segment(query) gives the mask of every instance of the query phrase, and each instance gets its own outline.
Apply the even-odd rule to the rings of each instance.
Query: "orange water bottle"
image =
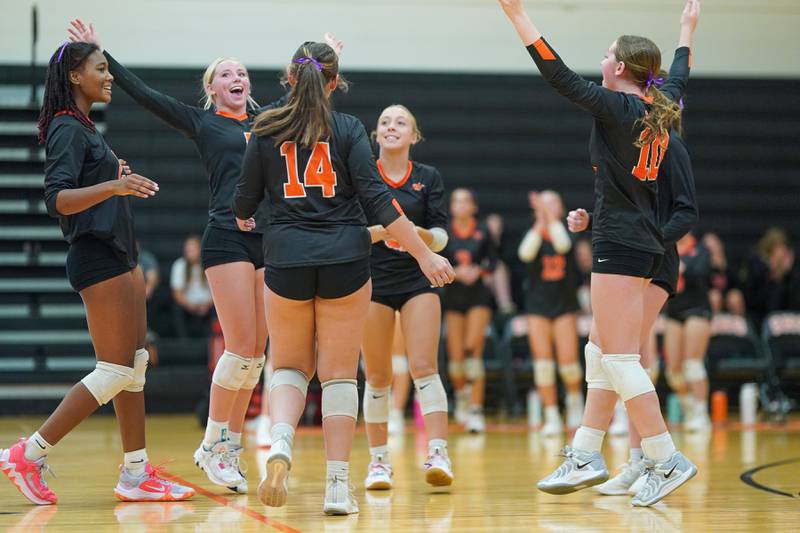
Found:
[[[726,392],[721,390],[716,390],[711,397],[711,414],[712,422],[716,425],[723,425],[727,422],[728,410],[728,400]]]

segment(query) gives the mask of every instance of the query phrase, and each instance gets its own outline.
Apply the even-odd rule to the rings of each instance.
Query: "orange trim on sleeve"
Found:
[[[557,59],[554,54],[544,41],[541,36],[538,40],[533,43],[534,48],[542,59],[548,61]]]
[[[689,51],[688,60],[688,64],[689,68],[692,68],[693,59],[691,49]]]
[[[393,205],[400,215],[405,216],[405,214],[402,208],[397,200],[393,198],[391,203]]]

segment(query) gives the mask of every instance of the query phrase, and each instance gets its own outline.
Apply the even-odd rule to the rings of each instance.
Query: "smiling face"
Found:
[[[242,113],[246,110],[247,100],[250,95],[251,87],[248,73],[246,69],[240,62],[229,59],[214,61],[216,65],[212,72],[207,72],[204,80],[206,93],[218,109],[238,113]]]
[[[376,140],[381,149],[392,150],[401,150],[408,149],[420,140],[419,132],[416,125],[416,121],[412,114],[405,108],[401,106],[393,105],[385,109],[379,118],[376,130]]]
[[[110,73],[108,69],[108,64],[103,54],[98,51],[93,51],[78,68],[70,72],[69,76],[73,91],[79,91],[89,103],[109,103],[112,98],[112,86],[114,78]]]

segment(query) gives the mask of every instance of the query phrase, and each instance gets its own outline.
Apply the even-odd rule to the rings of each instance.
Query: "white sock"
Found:
[[[567,405],[580,403],[582,397],[582,393],[578,392],[573,392],[575,393],[568,393],[566,399],[566,401]]]
[[[643,453],[641,448],[631,448],[630,451],[630,461],[633,462],[637,462],[642,460],[643,458]]]
[[[212,448],[216,443],[227,439],[228,427],[228,422],[217,422],[208,417],[207,425],[203,442],[203,446],[207,449]]]
[[[605,433],[606,432],[585,426],[580,426],[575,433],[572,443],[572,448],[582,451],[591,452],[600,451]]]
[[[148,462],[147,452],[145,448],[124,453],[124,467],[129,473],[135,476],[141,476],[145,471],[145,467]]]
[[[346,461],[341,461],[329,460],[326,462],[327,474],[327,478],[330,479],[335,478],[339,480],[347,482],[349,477],[349,463]]]
[[[428,449],[429,455],[433,455],[438,450],[443,455],[447,455],[447,441],[444,439],[431,439],[428,444]]]
[[[227,439],[231,446],[237,447],[237,448],[241,446],[241,442],[242,434],[229,431],[227,434],[228,438]]]
[[[668,431],[661,434],[646,438],[642,438],[641,445],[644,456],[658,463],[668,460],[676,451],[672,438]]]
[[[372,462],[388,464],[389,462],[389,453],[387,445],[383,445],[369,448]]]
[[[557,421],[560,417],[559,411],[558,409],[558,405],[549,406],[545,407],[544,412],[546,422],[553,421]]]
[[[287,423],[276,423],[271,426],[270,432],[270,436],[273,443],[274,443],[281,439],[287,439],[291,447],[293,441],[295,430],[293,426]]]
[[[31,461],[35,461],[47,455],[52,447],[37,431],[27,440],[24,455],[25,459]]]

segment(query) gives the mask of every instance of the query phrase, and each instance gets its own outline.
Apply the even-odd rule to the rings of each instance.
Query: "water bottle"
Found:
[[[758,398],[758,386],[754,383],[743,384],[740,390],[739,402],[740,412],[740,421],[742,425],[751,426],[756,423]]]
[[[681,423],[683,416],[682,408],[680,398],[677,394],[671,393],[667,399],[667,421],[672,425]]]
[[[542,407],[541,400],[535,388],[530,390],[527,396],[527,405],[528,427],[539,427],[542,423]]]

